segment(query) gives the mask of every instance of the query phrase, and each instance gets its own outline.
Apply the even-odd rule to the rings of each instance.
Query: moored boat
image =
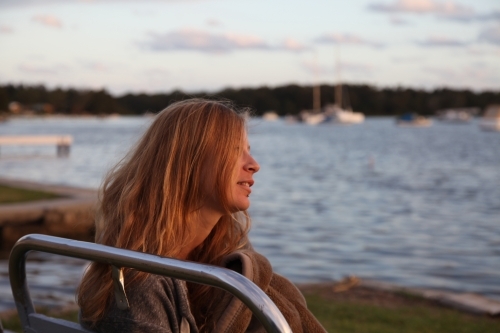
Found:
[[[326,116],[326,122],[330,121],[335,123],[342,124],[357,124],[362,123],[365,119],[365,115],[360,112],[355,112],[348,109],[344,109],[340,107],[336,104],[332,105],[326,105],[324,113]]]
[[[299,115],[299,119],[300,121],[309,125],[317,125],[322,123],[325,122],[326,117],[324,113],[320,111],[316,111],[312,110],[312,111],[307,110],[303,110]]]
[[[454,108],[448,109],[440,110],[436,112],[438,120],[448,123],[460,124],[464,124],[469,123],[473,116],[479,112],[479,108]]]
[[[479,123],[479,127],[483,130],[488,131],[500,131],[500,105],[490,105],[486,110],[484,115],[481,119]]]
[[[431,120],[427,118],[414,113],[405,113],[397,118],[395,123],[399,126],[416,127],[428,127],[432,125],[432,121]]]
[[[262,118],[267,121],[275,121],[279,119],[279,117],[277,113],[273,111],[268,111],[263,114]]]

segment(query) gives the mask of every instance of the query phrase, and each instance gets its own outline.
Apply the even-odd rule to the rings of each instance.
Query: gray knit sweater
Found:
[[[93,330],[103,333],[152,333],[156,332],[160,333],[198,333],[195,320],[190,310],[187,294],[187,289],[184,281],[178,280],[151,274],[144,281],[129,288],[126,291],[130,307],[128,310],[119,310],[113,298],[109,311]],[[83,321],[82,326],[89,328]]]

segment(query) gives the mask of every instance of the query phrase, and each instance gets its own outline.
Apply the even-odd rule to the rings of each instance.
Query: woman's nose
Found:
[[[246,164],[246,170],[251,171],[249,172],[255,173],[259,171],[260,170],[260,166],[256,160],[250,155],[248,155],[248,160]]]

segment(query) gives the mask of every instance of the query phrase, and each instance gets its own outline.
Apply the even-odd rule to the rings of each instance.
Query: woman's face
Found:
[[[250,205],[249,197],[251,192],[251,187],[254,183],[253,176],[260,168],[259,164],[255,160],[250,154],[250,148],[248,142],[246,131],[241,142],[242,147],[234,147],[234,149],[242,150],[241,151],[233,168],[226,194],[229,208],[232,213],[248,209]],[[223,215],[227,213],[220,199],[215,194],[213,184],[210,180],[212,176],[208,176],[207,181],[205,183],[205,190],[207,194],[204,205],[205,215],[209,212]]]
[[[253,174],[259,171],[260,167],[256,160],[251,156],[246,131],[243,136],[241,151],[241,153],[234,168],[229,189],[229,202],[232,212],[247,210],[250,205],[249,197],[251,192],[251,187],[254,183]]]

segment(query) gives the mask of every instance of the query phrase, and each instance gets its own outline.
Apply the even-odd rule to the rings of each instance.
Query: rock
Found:
[[[4,252],[9,250],[19,238],[27,234],[34,233],[44,234],[80,240],[92,241],[94,232],[94,219],[97,200],[97,190],[80,189],[72,187],[53,186],[29,182],[0,179],[0,183],[10,186],[44,191],[59,194],[62,198],[21,203],[0,205],[0,250]]]
[[[362,280],[360,285],[370,288],[393,292],[402,292],[429,299],[454,308],[468,312],[478,314],[484,314],[492,316],[500,316],[500,302],[474,293],[458,293],[454,292],[433,290],[429,289],[411,288],[398,286],[382,282],[370,280]]]

